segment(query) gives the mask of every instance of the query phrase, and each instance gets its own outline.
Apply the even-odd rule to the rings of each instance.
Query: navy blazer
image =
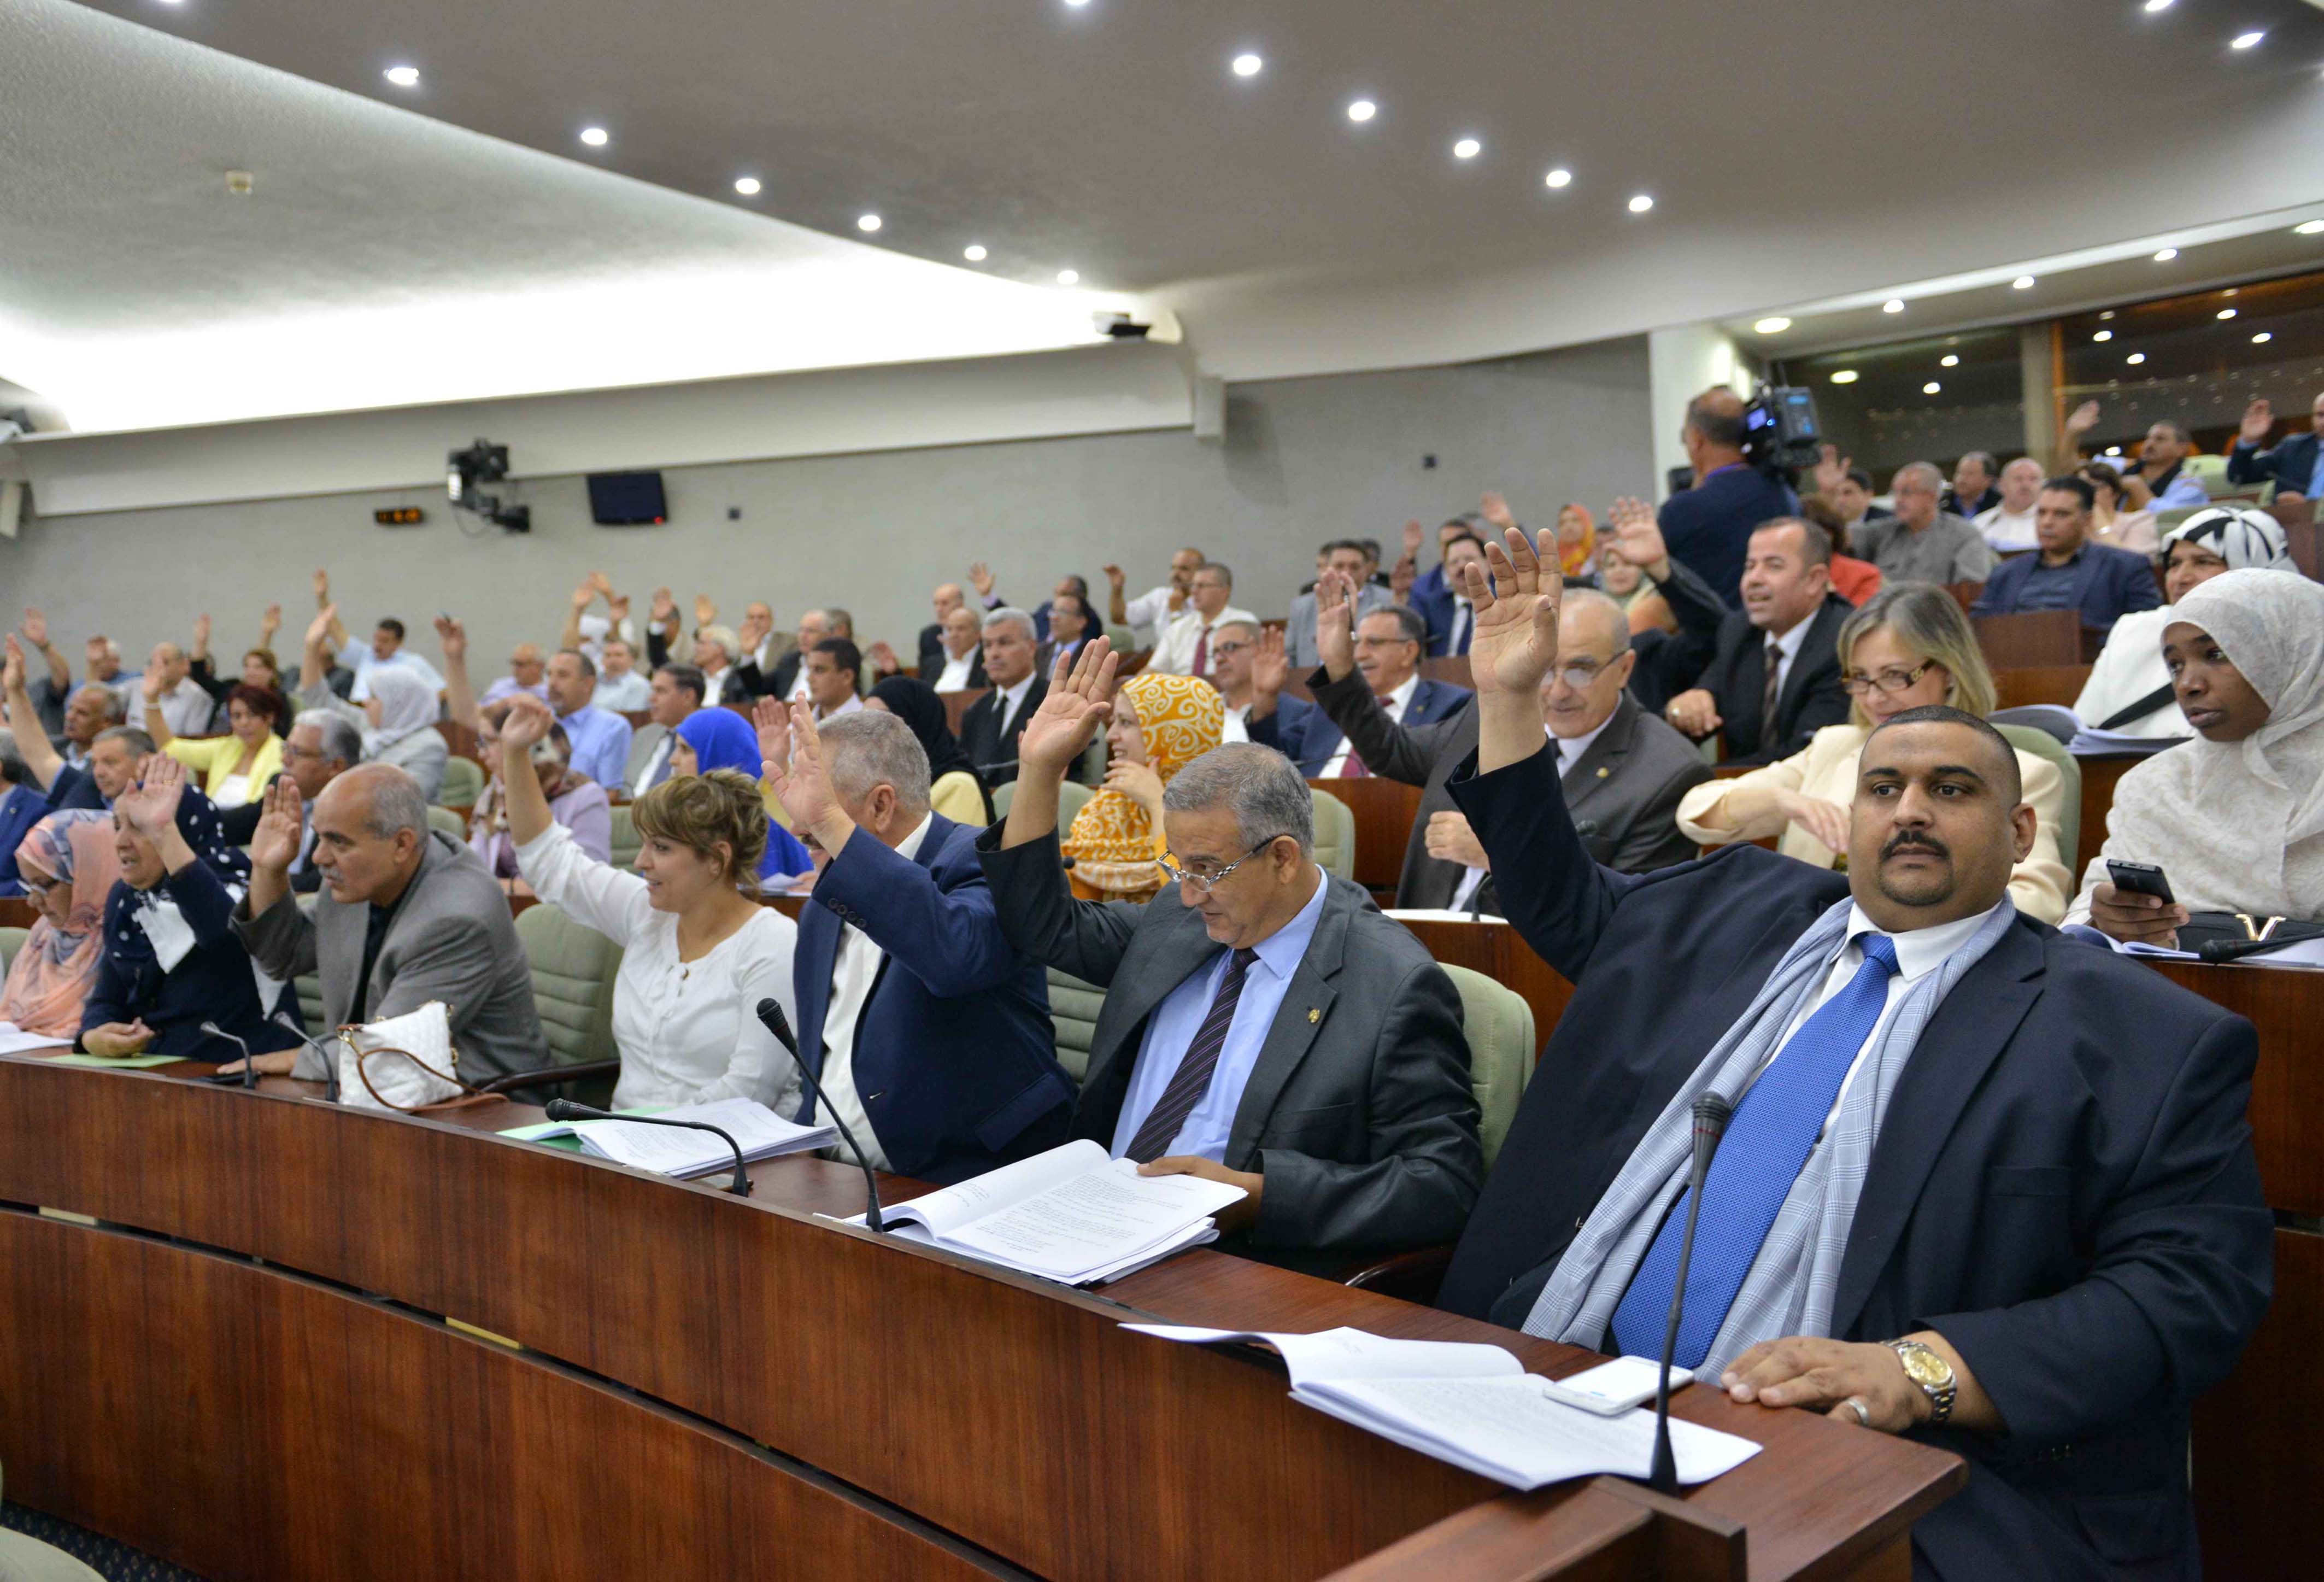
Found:
[[[2109,545],[2086,543],[2075,566],[2071,604],[2080,610],[2084,627],[2107,632],[2124,614],[2159,607],[2163,601],[2150,563],[2144,556]],[[2018,613],[2024,586],[2042,558],[2038,553],[2016,556],[2001,561],[1992,571],[1969,612],[1974,616]]]
[[[999,923],[975,844],[978,831],[934,814],[916,859],[910,859],[860,832],[827,864],[798,920],[794,970],[801,1057],[820,1078],[825,1050],[824,1029],[842,922],[859,928],[887,954],[855,1032],[852,1078],[882,1152],[898,1173],[949,1185],[1066,1140],[1077,1089],[1056,1058],[1044,967],[1011,948]],[[798,1119],[810,1122],[815,1108],[811,1091]]]
[[[1927,1327],[1954,1345],[2008,1423],[2006,1435],[1922,1429],[1914,1437],[1965,1457],[1972,1467],[1969,1487],[1914,1527],[1915,1577],[2200,1576],[2185,1474],[2190,1405],[2233,1368],[2271,1299],[2273,1219],[2263,1197],[2246,1115],[2257,1043],[2251,1025],[2136,963],[2021,918],[1950,991],[1915,1045],[1880,1127],[1840,1272],[1831,1333],[1847,1341],[1879,1341]],[[1748,846],[1635,878],[1591,864],[1567,816],[1549,752],[1486,775],[1467,763],[1450,786],[1490,856],[1504,911],[1527,943],[1576,985],[1439,1292],[1442,1306],[1516,1328],[1657,1113],[1743,1013],[1781,957],[1818,916],[1849,894],[1849,879]]]
[[[142,1018],[156,1035],[144,1052],[221,1062],[240,1059],[238,1049],[199,1030],[206,1020],[244,1041],[254,1053],[296,1047],[297,1037],[267,1019],[272,1006],[261,1005],[250,955],[229,924],[237,899],[211,869],[198,861],[162,880],[156,893],[177,903],[197,942],[172,969],[163,971],[142,928],[131,920],[138,894],[124,880],[117,881],[107,897],[103,927],[103,949],[84,1009],[80,1031]],[[279,999],[295,1019],[300,1013],[295,995],[284,994]]]
[[[2232,449],[2227,460],[2226,476],[2230,484],[2260,485],[2273,477],[2280,491],[2296,493],[2307,497],[2315,473],[2319,440],[2315,431],[2305,431],[2287,436],[2282,442],[2266,451],[2239,442]]]
[[[54,810],[42,790],[28,782],[0,793],[0,896],[18,896],[25,893],[16,862],[17,849],[32,827]]]
[[[1306,703],[1293,710],[1294,698],[1283,698],[1274,714],[1247,726],[1252,742],[1276,748],[1292,760],[1304,776],[1318,777],[1346,739],[1344,734],[1325,711]],[[1435,723],[1459,711],[1474,696],[1469,689],[1425,678],[1419,680],[1400,724],[1409,727]]]

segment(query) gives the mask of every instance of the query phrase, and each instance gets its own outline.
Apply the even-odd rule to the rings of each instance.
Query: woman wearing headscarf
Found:
[[[298,700],[302,708],[327,708],[355,722],[362,729],[364,761],[391,763],[410,773],[427,801],[433,802],[440,791],[449,755],[448,742],[433,727],[440,711],[436,691],[419,672],[395,665],[374,666],[367,674],[368,698],[359,706],[338,698],[328,686],[329,661],[322,645],[337,608],[334,605],[319,614],[307,633]]]
[[[582,853],[598,862],[611,861],[611,817],[609,799],[604,788],[570,768],[570,743],[562,726],[552,721],[546,737],[533,747],[530,754],[536,776],[555,822],[569,830]],[[503,776],[500,730],[509,709],[505,698],[480,708],[476,726],[479,759],[490,777],[470,816],[468,845],[497,879],[517,886],[522,884],[509,829],[505,783]]]
[[[16,854],[19,872],[41,914],[11,966],[0,999],[0,1022],[49,1037],[74,1039],[81,1029],[83,1007],[96,976],[102,947],[102,925],[107,898],[122,872],[110,817],[99,811],[70,810],[47,816],[30,829]]]
[[[672,778],[686,775],[706,775],[717,770],[732,770],[745,774],[755,782],[760,779],[761,762],[756,732],[743,717],[720,706],[697,709],[675,729],[678,741],[670,758]],[[789,831],[770,819],[764,855],[756,870],[762,880],[801,874],[813,869],[813,859],[802,843]]]
[[[2160,552],[2167,603],[2156,609],[2128,613],[2115,624],[2074,708],[2084,726],[2139,738],[2186,737],[2190,728],[2174,700],[2171,676],[2163,661],[2162,634],[2175,618],[2175,605],[2198,586],[2232,570],[2258,569],[2297,574],[2282,526],[2264,510],[2219,506],[2197,512],[2163,533]]]
[[[1075,894],[1083,899],[1146,901],[1160,891],[1166,877],[1158,864],[1167,846],[1163,831],[1163,791],[1180,769],[1221,743],[1224,715],[1223,698],[1209,681],[1194,677],[1147,673],[1135,676],[1119,684],[1107,732],[1110,762],[1102,786],[1076,815],[1061,850],[1074,862],[1069,874]]]
[[[931,810],[953,821],[972,826],[991,824],[996,818],[990,793],[949,727],[946,708],[933,686],[910,677],[893,676],[877,684],[865,705],[893,714],[905,722],[927,754],[932,780],[930,800]]]
[[[1586,506],[1571,502],[1561,508],[1555,523],[1562,574],[1568,582],[1594,586],[1598,568],[1596,562],[1597,543],[1594,517]]]
[[[261,976],[228,923],[247,884],[247,860],[226,842],[215,808],[202,792],[188,785],[186,766],[163,754],[145,760],[143,783],[116,797],[113,810],[115,848],[122,873],[105,906],[100,960],[80,1020],[80,1045],[89,1053],[110,1056],[156,1054],[223,1061],[239,1059],[240,1050],[201,1031],[210,1022],[259,1054],[294,1046],[297,1036],[267,1019],[283,986]]]
[[[2180,709],[2196,736],[2135,764],[2117,784],[2102,852],[2091,864],[2066,921],[2091,923],[2114,939],[2191,948],[2210,939],[2249,938],[2236,913],[2263,929],[2270,918],[2310,924],[2324,921],[2324,587],[2303,577],[2248,569],[2226,572],[2195,587],[2173,606],[2161,643]],[[2174,898],[2171,903],[2116,890],[2106,865],[2109,859],[2161,866]]]

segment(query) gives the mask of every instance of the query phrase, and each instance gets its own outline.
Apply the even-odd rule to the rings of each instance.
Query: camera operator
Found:
[[[1745,457],[1745,403],[1729,386],[1713,386],[1689,402],[1681,436],[1695,476],[1694,487],[1674,494],[1661,508],[1656,518],[1670,554],[1708,581],[1730,610],[1741,608],[1740,586],[1749,536],[1763,522],[1798,514],[1799,500],[1784,481],[1755,468]]]

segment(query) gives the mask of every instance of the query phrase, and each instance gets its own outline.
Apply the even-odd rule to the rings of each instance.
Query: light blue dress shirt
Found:
[[[1288,924],[1256,946],[1257,959],[1250,965],[1210,1084],[1163,1154],[1199,1156],[1222,1163],[1244,1090],[1297,967],[1305,957],[1320,918],[1330,877],[1319,872],[1314,893]],[[1223,948],[1167,995],[1148,1020],[1112,1140],[1112,1157],[1122,1158],[1166,1089],[1210,1010],[1228,967],[1231,952]]]
[[[2157,491],[2152,508],[2157,511],[2203,506],[2209,503],[2209,492],[2201,482],[2185,471],[2181,469],[2163,490]]]
[[[349,700],[359,703],[370,697],[367,681],[370,671],[385,664],[409,669],[421,676],[431,690],[441,692],[447,685],[443,676],[422,657],[402,647],[386,661],[379,660],[368,639],[351,640],[337,657],[339,664],[354,672],[355,679],[349,694]]]
[[[620,716],[589,704],[558,720],[567,734],[571,749],[570,768],[605,788],[623,785],[633,733],[631,726]]]

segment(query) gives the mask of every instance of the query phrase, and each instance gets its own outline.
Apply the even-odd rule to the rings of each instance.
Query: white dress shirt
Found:
[[[613,712],[625,714],[642,711],[648,708],[651,696],[650,680],[633,669],[617,677],[600,673],[592,700],[595,707]]]
[[[1453,597],[1453,614],[1445,651],[1447,656],[1458,656],[1464,652],[1462,646],[1464,637],[1473,639],[1474,606],[1465,595],[1455,593]]]
[[[1416,672],[1407,678],[1386,698],[1379,700],[1389,718],[1400,724],[1416,692],[1420,678]],[[1333,778],[1341,776],[1351,750],[1351,745],[1343,738],[1341,746],[1321,769],[1314,772],[1315,778]]]
[[[880,1171],[890,1169],[851,1073],[855,1032],[887,954],[857,927],[841,923],[823,1032],[825,1050],[818,1078],[832,1113],[862,1145],[866,1162]],[[903,857],[913,862],[932,825],[933,814],[927,816],[895,849]],[[844,1138],[832,1148],[830,1156],[847,1161],[851,1155]]]
[[[209,693],[189,675],[161,695],[156,707],[172,735],[202,735],[209,733],[216,706]]]
[[[420,675],[432,691],[443,692],[446,680],[427,661],[407,648],[400,648],[387,660],[380,660],[368,641],[351,640],[337,657],[339,664],[354,671],[355,679],[348,699],[358,704],[369,698],[368,677],[372,671],[386,664],[410,669]]]
[[[841,705],[826,710],[818,706],[814,711],[816,719],[819,722],[862,710],[864,705],[860,696],[852,693]]]
[[[759,999],[771,996],[796,1018],[792,966],[798,929],[790,919],[770,908],[759,908],[742,927],[691,963],[679,959],[677,913],[653,910],[645,879],[586,856],[563,826],[555,825],[515,851],[520,873],[539,897],[623,947],[614,991],[612,1026],[622,1069],[612,1099],[616,1108],[678,1105],[776,1094],[770,1106],[786,1116],[795,1114],[801,1084],[795,1064],[754,1014]]]
[[[2035,530],[2036,512],[2030,510],[2022,513],[2010,513],[2004,505],[1995,505],[1973,517],[1973,523],[1995,550],[2026,550],[2039,547]]]
[[[1206,621],[1199,611],[1190,606],[1169,623],[1157,643],[1147,669],[1157,674],[1193,674],[1194,655],[1204,634],[1221,624],[1234,622],[1247,623],[1256,627],[1261,624],[1256,615],[1229,605],[1215,617]]]
[[[1158,639],[1160,629],[1169,618],[1169,603],[1173,589],[1167,584],[1153,588],[1127,601],[1124,607],[1127,624],[1135,629],[1151,629]]]
[[[981,654],[981,643],[973,647],[964,655],[954,657],[947,652],[945,663],[938,677],[934,679],[933,685],[938,691],[964,690],[970,687],[970,680]]]
[[[1221,738],[1222,743],[1248,743],[1250,739],[1248,728],[1248,718],[1250,704],[1225,707]]]
[[[802,653],[792,684],[786,695],[785,700],[788,704],[808,700],[808,682],[807,656]]]
[[[1030,673],[1012,686],[997,689],[1001,743],[1005,746],[1010,730],[1024,705],[1026,698],[1036,677],[1034,673]]]

